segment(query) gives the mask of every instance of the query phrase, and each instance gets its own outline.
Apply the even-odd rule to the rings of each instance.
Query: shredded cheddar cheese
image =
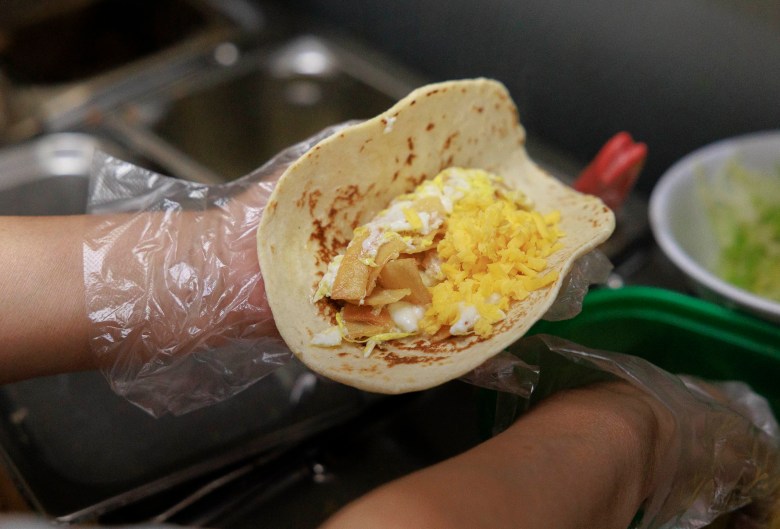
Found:
[[[431,287],[433,300],[419,326],[429,334],[435,334],[441,327],[454,325],[460,317],[460,306],[475,307],[479,317],[474,326],[475,333],[485,338],[491,334],[493,325],[504,318],[510,302],[524,300],[530,291],[545,287],[557,279],[557,272],[544,273],[547,263],[546,258],[561,247],[558,239],[564,235],[557,227],[560,216],[557,210],[543,216],[523,201],[509,195],[500,193],[496,186],[500,181],[483,171],[471,170],[465,173],[470,186],[469,192],[454,204],[444,236],[436,246],[445,280]]]

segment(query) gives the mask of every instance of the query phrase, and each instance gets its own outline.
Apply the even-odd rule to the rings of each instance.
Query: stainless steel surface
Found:
[[[0,215],[59,215],[78,214],[85,212],[88,187],[88,179],[93,153],[98,149],[128,160],[138,159],[107,140],[80,133],[62,133],[43,137],[25,144],[0,149]]]
[[[331,125],[355,119],[366,119],[383,111],[422,81],[397,67],[394,71],[386,60],[371,61],[369,53],[354,43],[340,43],[334,38],[303,34],[280,43],[249,49],[229,40],[204,49],[204,54],[214,59],[210,62],[204,57],[200,71],[119,106],[115,114],[107,117],[106,126],[125,142],[167,168],[171,174],[185,179],[210,182],[231,180],[249,173],[283,149]]]
[[[226,38],[261,31],[263,21],[261,12],[244,0],[220,2],[208,0],[111,0],[68,0],[61,2],[18,2],[5,6],[0,21],[0,59],[3,63],[0,87],[0,98],[4,103],[4,114],[0,124],[0,141],[6,143],[26,139],[46,131],[63,130],[84,120],[100,118],[94,113],[129,95],[126,80],[134,77],[138,86],[143,78],[149,83],[166,82],[165,76],[155,68],[162,62],[180,63],[179,72],[186,67],[191,49]],[[248,10],[256,16],[246,16]]]

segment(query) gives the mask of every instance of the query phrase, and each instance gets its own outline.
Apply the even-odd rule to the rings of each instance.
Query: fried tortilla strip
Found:
[[[429,304],[432,300],[431,294],[425,286],[420,275],[416,259],[412,258],[402,258],[387,263],[383,268],[379,276],[379,284],[386,289],[399,289],[404,288],[412,290],[404,300],[414,304],[421,305]]]
[[[393,237],[379,247],[375,259],[376,266],[371,268],[366,289],[366,295],[370,295],[374,289],[378,278],[386,264],[398,258],[401,253],[406,250],[407,246],[405,242],[399,238]],[[401,286],[397,288],[407,288],[407,286]]]
[[[364,304],[375,307],[378,306],[382,306],[397,302],[411,294],[410,288],[394,289],[375,288],[370,296],[367,296],[364,300]]]
[[[367,294],[367,287],[372,268],[360,261],[360,255],[362,251],[362,243],[369,235],[367,231],[363,231],[355,234],[355,237],[348,246],[333,283],[330,298],[336,300],[343,300],[356,302],[364,298]]]
[[[376,325],[387,325],[392,326],[393,322],[387,310],[383,309],[379,310],[374,307],[363,305],[357,305],[348,303],[344,306],[342,314],[344,321],[349,322],[358,322]]]
[[[375,325],[359,322],[344,322],[345,332],[345,338],[350,341],[365,341],[373,336],[380,335],[389,331],[389,329],[383,326]]]
[[[387,309],[376,310],[374,307],[363,305],[357,305],[348,303],[344,307],[342,313],[343,320],[347,331],[347,338],[357,340],[388,332],[394,328],[394,324]]]

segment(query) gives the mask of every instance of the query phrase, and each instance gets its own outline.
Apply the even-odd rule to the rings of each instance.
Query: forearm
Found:
[[[62,217],[0,217],[0,264],[2,270],[0,284],[0,383],[56,373],[89,369],[94,366],[89,350],[88,337],[88,321],[85,309],[82,258],[82,243],[91,218],[84,216]]]
[[[632,388],[599,387],[566,392],[553,397],[519,420],[507,431],[461,455],[387,485],[349,506],[326,525],[326,529],[427,527],[556,528],[599,527],[625,529],[646,496],[661,435],[654,410]]]

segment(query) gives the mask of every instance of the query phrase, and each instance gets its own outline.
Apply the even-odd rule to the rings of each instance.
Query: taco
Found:
[[[269,303],[279,332],[294,354],[316,373],[364,390],[383,393],[399,393],[429,388],[465,374],[521,337],[549,309],[574,261],[606,240],[614,229],[614,214],[598,198],[577,192],[540,169],[525,153],[525,132],[519,122],[517,110],[505,87],[497,81],[477,79],[439,83],[417,89],[378,117],[343,129],[320,142],[285,171],[271,196],[258,229],[258,253]]]

